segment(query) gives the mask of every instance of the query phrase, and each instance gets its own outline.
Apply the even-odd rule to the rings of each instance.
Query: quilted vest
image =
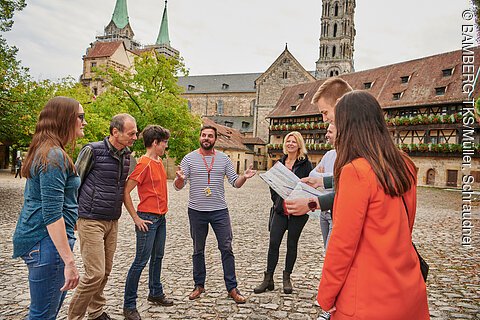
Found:
[[[92,148],[93,154],[93,167],[84,180],[79,192],[79,217],[84,218],[98,220],[118,220],[121,215],[125,182],[129,172],[130,158],[130,152],[129,150],[122,155],[123,159],[123,166],[121,166],[120,158],[111,151],[106,141],[108,137],[102,141],[91,143],[87,145]]]

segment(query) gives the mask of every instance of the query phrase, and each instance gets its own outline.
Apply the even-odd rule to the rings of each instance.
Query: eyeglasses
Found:
[[[86,121],[85,120],[85,113],[82,113],[78,115],[78,117],[81,121],[82,122]]]

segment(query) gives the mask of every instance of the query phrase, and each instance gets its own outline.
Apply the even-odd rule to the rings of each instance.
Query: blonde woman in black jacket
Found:
[[[254,293],[260,293],[274,289],[273,275],[279,259],[279,250],[284,234],[288,229],[287,240],[287,249],[285,261],[285,268],[283,272],[283,285],[284,293],[288,294],[292,293],[293,289],[290,278],[297,256],[297,252],[298,242],[302,231],[308,219],[308,215],[295,216],[289,215],[284,206],[284,201],[274,190],[270,189],[273,205],[272,210],[272,217],[270,225],[270,233],[269,246],[267,260],[267,268],[264,274],[264,279],[262,283],[254,289]],[[300,178],[307,177],[313,167],[311,163],[308,159],[307,152],[303,138],[299,132],[294,131],[287,134],[284,139],[283,148],[284,155],[280,161],[284,165]]]

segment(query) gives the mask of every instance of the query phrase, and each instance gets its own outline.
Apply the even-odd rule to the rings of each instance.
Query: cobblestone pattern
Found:
[[[167,295],[175,300],[175,305],[169,308],[156,306],[147,302],[148,288],[148,273],[146,269],[140,279],[138,309],[144,319],[317,319],[320,309],[313,304],[322,266],[324,252],[318,220],[312,219],[308,222],[300,239],[298,259],[292,277],[294,292],[288,296],[282,292],[281,277],[284,261],[285,245],[281,246],[281,256],[275,277],[275,291],[257,295],[252,290],[262,280],[268,245],[267,225],[270,200],[268,189],[258,176],[250,180],[238,191],[227,185],[227,195],[234,233],[234,249],[239,290],[249,298],[245,305],[236,305],[227,295],[223,279],[222,266],[213,231],[208,236],[206,252],[207,268],[206,293],[197,301],[189,301],[187,296],[193,288],[191,255],[192,249],[187,212],[187,190],[175,192],[169,181],[169,206],[166,249],[162,272],[162,281]],[[433,319],[480,319],[479,251],[475,248],[468,250],[460,247],[460,211],[461,201],[459,193],[433,189],[420,188],[418,198],[419,208],[414,233],[414,240],[419,250],[430,265],[428,288],[429,305]],[[22,197],[25,180],[16,179],[3,171],[0,175],[0,272],[0,319],[23,319],[28,312],[29,298],[26,268],[23,261],[11,259],[12,249],[11,238],[22,203]],[[123,319],[122,312],[124,283],[128,269],[134,257],[135,243],[134,226],[128,213],[124,212],[119,225],[119,240],[112,273],[106,288],[107,304],[106,311],[115,319]],[[73,292],[69,292],[58,319],[66,319],[66,311]],[[476,215],[475,226],[480,226],[478,205],[474,208]],[[77,244],[75,250],[78,267],[82,265]],[[479,233],[475,232],[475,242],[478,247]]]

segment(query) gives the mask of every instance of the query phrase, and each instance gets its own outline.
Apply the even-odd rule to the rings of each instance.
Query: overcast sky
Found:
[[[318,55],[321,9],[321,0],[169,0],[168,5],[169,26],[171,45],[180,52],[191,75],[264,72],[280,54],[287,43],[289,50],[307,70],[314,70]],[[461,49],[461,24],[470,22],[462,20],[462,11],[471,7],[470,0],[356,0],[355,25],[356,30],[354,60],[355,69],[358,71],[455,50]],[[19,49],[18,57],[31,72],[35,79],[54,79],[70,75],[77,79],[82,71],[82,56],[89,45],[110,21],[116,0],[27,0],[27,7],[15,16],[13,30],[5,34],[10,45],[16,45]],[[129,19],[137,40],[144,44],[153,44],[157,37],[165,2],[161,0],[127,0]]]

